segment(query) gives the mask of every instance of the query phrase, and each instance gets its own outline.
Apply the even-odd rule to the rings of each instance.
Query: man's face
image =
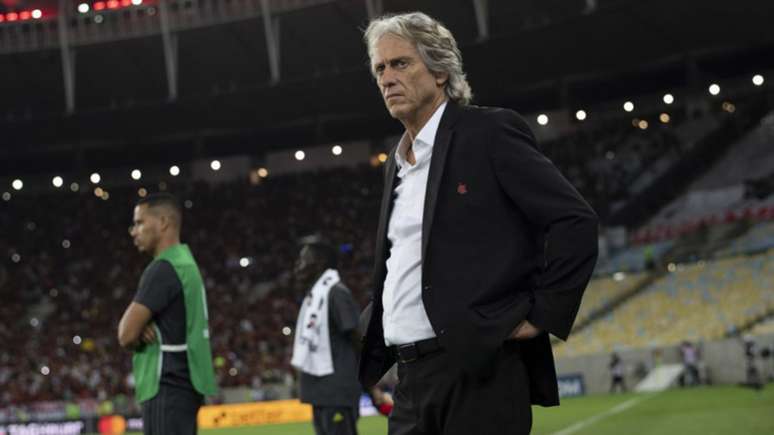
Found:
[[[412,43],[402,38],[388,34],[381,37],[375,45],[371,61],[372,65],[372,71],[375,77],[386,106],[392,117],[402,121],[414,121],[434,108],[434,103],[443,98],[443,87],[447,79],[446,75],[435,76],[431,73],[423,62],[417,50]]]
[[[161,220],[159,216],[151,212],[146,204],[135,206],[133,217],[133,224],[130,228],[130,234],[138,251],[152,254],[159,241],[161,232]]]
[[[316,277],[315,275],[318,267],[318,260],[314,254],[313,250],[308,246],[303,246],[301,250],[294,266],[294,273],[296,281],[300,284],[304,285]]]

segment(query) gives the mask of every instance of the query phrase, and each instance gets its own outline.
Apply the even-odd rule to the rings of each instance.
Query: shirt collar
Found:
[[[444,101],[436,110],[419,132],[413,142],[412,146],[417,164],[423,161],[430,156],[441,119],[448,102]],[[395,156],[398,167],[400,169],[407,165],[406,154],[411,139],[407,130],[401,138]]]

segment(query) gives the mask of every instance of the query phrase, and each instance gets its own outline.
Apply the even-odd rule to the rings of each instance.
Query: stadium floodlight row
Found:
[[[612,119],[616,122],[630,123],[636,129],[645,130],[658,124],[666,125],[674,122],[686,110],[686,102],[695,102],[703,99],[711,104],[716,103],[721,111],[732,114],[736,111],[735,97],[743,98],[747,95],[765,92],[763,74],[753,74],[753,87],[749,83],[749,74],[725,80],[728,84],[722,96],[710,96],[699,94],[691,94],[685,89],[675,89],[667,93],[657,93],[649,95],[640,95],[632,99],[643,103],[637,105],[636,118],[621,118],[620,108],[616,108],[617,102],[613,101],[597,105],[584,109],[581,120],[576,112],[574,124],[569,113],[572,109],[550,112],[551,116],[559,120],[556,126],[549,122],[549,116],[543,112],[532,118],[536,133],[543,143],[558,137],[562,137],[573,133],[579,124],[602,122]],[[0,186],[19,192],[28,184],[38,186],[47,185],[59,190],[65,185],[64,177],[77,184],[81,176],[71,173],[55,173],[46,176],[48,181],[42,183],[40,174],[30,177],[20,174],[0,178]],[[141,179],[146,169],[158,172],[157,167],[144,166],[126,168],[127,173],[132,180],[137,181]],[[168,174],[176,178],[181,172],[181,167],[177,162],[168,166]],[[208,165],[212,171],[220,171],[223,162],[218,159],[210,159]],[[292,151],[295,161],[305,161],[306,153],[303,148]],[[329,151],[334,158],[342,154],[343,148],[339,145],[333,145]],[[271,168],[259,167],[256,174],[259,178],[265,178]],[[93,184],[99,184],[100,173],[92,173],[89,178]],[[378,162],[384,162],[387,156],[377,155]],[[677,102],[674,95],[682,96]],[[662,95],[672,97],[669,99],[663,98]],[[624,112],[630,113],[624,106]]]

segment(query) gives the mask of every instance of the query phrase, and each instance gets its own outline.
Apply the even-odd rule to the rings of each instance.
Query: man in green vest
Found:
[[[170,435],[197,434],[197,414],[205,395],[214,395],[217,389],[212,364],[205,288],[197,265],[187,245],[180,243],[182,210],[177,199],[168,193],[152,194],[139,201],[135,207],[130,234],[138,250],[154,257],[143,273],[135,297],[126,310],[118,326],[118,339],[121,346],[133,351],[133,372],[135,384],[135,397],[142,407],[144,435]]]

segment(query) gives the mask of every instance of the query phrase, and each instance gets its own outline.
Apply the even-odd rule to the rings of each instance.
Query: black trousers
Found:
[[[396,388],[394,396],[395,405],[389,419],[388,430],[389,435],[510,435],[529,434],[532,424],[530,397],[526,369],[521,356],[520,343],[508,341],[496,358],[492,375],[485,378],[467,373],[458,368],[459,362],[450,360],[449,354],[443,351],[428,355],[410,363],[399,363],[398,368],[399,383]]]
[[[157,395],[151,399],[142,403],[143,435],[197,435],[197,413],[203,402],[203,396],[197,392],[191,389],[161,384]]]
[[[626,392],[627,388],[623,376],[619,375],[612,376],[610,391],[612,394],[616,389],[617,386],[621,392]]]
[[[313,406],[313,422],[316,435],[357,435],[357,429],[356,424],[359,414],[359,410],[355,407]]]

